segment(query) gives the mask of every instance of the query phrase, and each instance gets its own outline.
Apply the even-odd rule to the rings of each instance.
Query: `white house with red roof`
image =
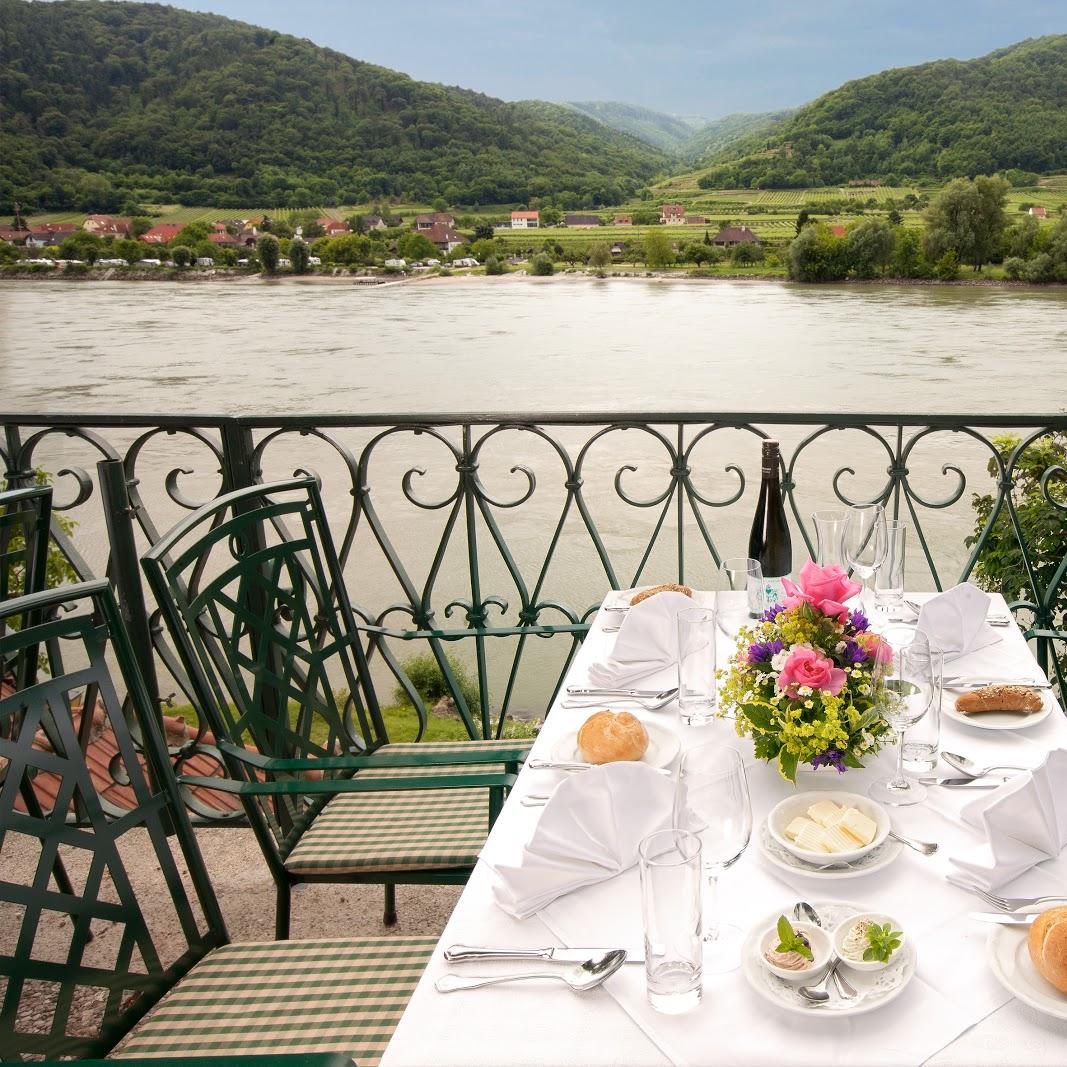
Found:
[[[664,203],[661,208],[661,218],[660,220],[662,224],[685,224],[685,208],[683,204],[679,203]]]
[[[1036,218],[1047,218],[1047,209],[1042,206],[1031,206],[1028,211],[1029,215]]]
[[[530,228],[539,228],[539,211],[511,211],[511,229]]]
[[[90,214],[82,225],[84,230],[98,236],[111,236],[130,237],[132,227],[131,220],[127,217],[119,217],[106,215]]]

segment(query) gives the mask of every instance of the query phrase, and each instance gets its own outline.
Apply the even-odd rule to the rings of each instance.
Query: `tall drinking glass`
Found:
[[[912,805],[923,800],[927,792],[924,786],[907,778],[904,771],[904,737],[906,730],[928,714],[940,689],[940,653],[933,650],[929,639],[925,634],[907,628],[897,627],[887,633],[886,638],[893,649],[892,661],[875,673],[875,706],[896,733],[899,746],[896,776],[873,782],[868,791],[869,796],[881,803],[894,806]],[[897,632],[907,630],[913,636],[909,644],[898,644]]]
[[[721,561],[715,601],[716,618],[720,628],[728,637],[736,638],[742,626],[759,616],[764,610],[763,574],[760,564],[755,560],[745,557],[731,557]]]
[[[716,744],[707,744],[690,749],[683,755],[679,769],[675,801],[674,825],[697,834],[701,841],[703,866],[708,885],[707,922],[705,929],[705,968],[716,973],[734,969],[739,965],[742,931],[734,925],[719,921],[717,903],[718,877],[739,859],[747,847],[751,836],[752,816],[747,780],[741,758],[737,751]]]
[[[702,958],[701,843],[695,834],[676,828],[656,832],[645,838],[639,846],[639,856],[645,948],[645,963],[648,999],[654,1009],[666,1014],[680,1014],[699,1006],[702,994]]]
[[[905,579],[905,556],[907,524],[897,520],[886,520],[886,554],[884,560],[875,573],[873,583],[874,587],[876,610],[884,618],[891,621],[899,621],[903,616],[904,585]]]
[[[816,534],[816,553],[815,562],[820,566],[836,565],[845,569],[842,553],[842,547],[848,515],[847,511],[826,510],[813,512],[812,519]]]
[[[677,618],[678,640],[678,675],[679,687],[678,700],[682,723],[691,726],[705,726],[713,721],[717,702],[716,663],[716,611],[704,608],[689,608],[679,612]]]
[[[868,582],[886,558],[886,522],[884,508],[879,504],[863,504],[850,507],[842,541],[842,554],[847,565],[863,584],[865,590]]]

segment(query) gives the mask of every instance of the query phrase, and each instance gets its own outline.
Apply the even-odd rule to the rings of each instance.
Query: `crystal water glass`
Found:
[[[905,575],[905,554],[907,534],[907,524],[897,520],[886,520],[886,552],[884,560],[875,573],[873,583],[875,598],[876,612],[883,618],[890,621],[899,621],[903,616],[903,610]]]
[[[848,518],[848,512],[843,510],[820,510],[812,513],[812,520],[816,534],[816,549],[815,562],[822,567],[835,565],[845,569],[842,551],[845,529]]]
[[[705,608],[690,608],[679,611],[677,618],[678,656],[678,704],[683,724],[697,727],[709,725],[714,720],[717,700],[716,659],[716,611]]]
[[[722,632],[735,640],[741,628],[761,614],[765,608],[762,570],[758,561],[745,557],[732,557],[721,560],[715,599],[715,609],[717,621]]]
[[[862,581],[865,590],[868,582],[885,560],[886,554],[886,521],[884,508],[879,503],[853,505],[849,510],[842,541],[842,555],[849,568]]]
[[[717,896],[719,877],[739,859],[748,846],[752,828],[752,811],[745,771],[739,752],[716,743],[697,746],[684,753],[680,762],[675,798],[674,827],[686,829],[697,835],[701,843],[703,867],[707,882],[707,889],[704,965],[708,971],[717,973],[735,969],[740,963],[741,930],[733,924],[719,921]]]
[[[703,944],[701,938],[702,910],[701,881],[701,842],[697,836],[683,829],[673,828],[655,832],[642,840],[638,849],[645,948],[645,967],[648,999],[654,1009],[665,1014],[680,1014],[698,1007],[702,996]]]

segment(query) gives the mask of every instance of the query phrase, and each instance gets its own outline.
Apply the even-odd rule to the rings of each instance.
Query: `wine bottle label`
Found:
[[[784,604],[786,596],[784,586],[780,577],[776,577],[764,576],[764,596],[767,607]]]

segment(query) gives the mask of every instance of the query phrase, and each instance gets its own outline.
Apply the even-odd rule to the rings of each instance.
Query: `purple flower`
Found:
[[[785,605],[781,604],[776,604],[765,610],[760,617],[762,621],[769,622],[774,622],[779,614],[786,610]]]
[[[768,662],[779,652],[783,650],[785,643],[781,640],[773,640],[771,641],[754,643],[749,647],[748,654],[749,663],[754,664]]]
[[[845,648],[842,654],[842,660],[845,665],[856,665],[865,662],[868,658],[868,653],[860,644],[850,639],[845,641]]]
[[[859,610],[855,610],[850,613],[850,622],[854,630],[858,632],[867,631],[870,624],[868,618]]]
[[[831,747],[813,757],[811,761],[812,768],[818,768],[826,766],[833,766],[837,769],[839,773],[845,773],[847,768],[843,761],[844,757],[844,751]]]

